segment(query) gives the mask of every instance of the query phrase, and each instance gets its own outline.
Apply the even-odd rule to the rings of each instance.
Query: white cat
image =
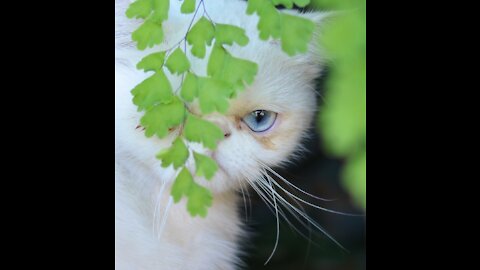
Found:
[[[181,1],[171,0],[169,18],[164,24],[165,40],[162,45],[142,52],[137,50],[129,35],[141,22],[127,19],[124,14],[130,0],[116,0],[115,21],[115,215],[115,227],[116,233],[115,256],[116,269],[176,269],[195,270],[236,269],[240,263],[239,256],[245,235],[237,211],[237,190],[246,188],[250,184],[259,189],[266,167],[279,166],[288,161],[301,150],[300,142],[310,125],[316,110],[316,97],[313,81],[320,73],[320,56],[313,46],[308,54],[291,57],[282,52],[279,41],[262,41],[258,39],[257,15],[245,15],[247,2],[238,0],[204,1],[207,13],[214,22],[233,24],[245,29],[250,41],[246,47],[228,46],[232,55],[259,63],[259,69],[254,83],[231,102],[227,115],[213,114],[203,117],[214,122],[223,129],[225,136],[214,152],[208,151],[198,144],[188,143],[189,148],[212,157],[218,162],[220,168],[211,182],[199,177],[194,180],[212,190],[214,198],[206,218],[192,218],[186,210],[185,199],[174,205],[169,193],[176,174],[173,168],[162,168],[155,156],[160,150],[169,147],[175,135],[175,130],[167,139],[147,138],[139,126],[142,113],[137,112],[132,102],[131,89],[150,74],[136,69],[135,65],[145,55],[171,47],[183,39],[193,14],[180,14]],[[201,60],[188,54],[192,68],[197,74],[206,75],[206,59]],[[181,78],[167,73],[174,89],[178,88]],[[301,14],[318,22],[325,16],[318,13]],[[191,111],[199,113],[197,105],[192,103]],[[188,160],[187,167],[193,171],[193,160]],[[202,6],[196,19],[203,15]]]

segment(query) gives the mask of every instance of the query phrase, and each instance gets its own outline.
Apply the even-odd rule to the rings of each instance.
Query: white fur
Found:
[[[168,22],[164,22],[165,42],[160,46],[140,52],[130,40],[130,34],[138,25],[139,21],[128,20],[123,14],[130,1],[117,0],[115,15],[115,178],[115,220],[116,238],[115,255],[116,269],[191,269],[195,270],[236,269],[240,263],[239,259],[241,240],[244,235],[237,212],[237,189],[246,183],[245,178],[259,177],[261,167],[257,159],[270,166],[277,166],[287,161],[289,156],[299,147],[299,142],[310,124],[316,107],[312,81],[319,73],[319,58],[312,53],[291,58],[282,52],[277,41],[259,41],[256,27],[258,20],[256,16],[245,15],[246,2],[234,0],[204,1],[208,12],[214,22],[234,24],[245,29],[251,41],[246,47],[231,46],[227,49],[235,56],[255,61],[259,64],[259,71],[255,82],[234,100],[227,115],[213,114],[203,117],[216,123],[231,135],[220,142],[215,152],[208,151],[198,144],[188,143],[189,149],[209,155],[217,160],[221,168],[210,182],[198,177],[194,180],[214,191],[214,200],[206,218],[192,218],[186,210],[185,199],[177,204],[172,204],[169,192],[176,173],[172,167],[162,168],[155,156],[161,149],[169,147],[177,132],[173,132],[167,139],[146,138],[141,129],[136,129],[142,115],[132,103],[130,91],[133,87],[151,74],[136,70],[135,65],[144,55],[169,48],[183,38],[193,14],[184,15],[179,13],[181,1],[171,0]],[[236,124],[234,118],[258,109],[266,109],[278,112],[278,118],[274,128],[264,134],[255,134],[242,123]],[[197,74],[206,75],[206,60],[201,60],[188,54],[193,69]],[[181,84],[181,77],[167,73],[175,90]],[[322,18],[322,14],[313,13],[306,15],[318,21]],[[186,166],[193,172],[193,160],[189,159]],[[273,147],[266,147],[261,139],[268,139]],[[200,9],[197,19],[201,17],[204,9]],[[199,110],[192,103],[192,110]]]

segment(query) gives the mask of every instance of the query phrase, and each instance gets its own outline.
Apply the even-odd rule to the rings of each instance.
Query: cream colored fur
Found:
[[[130,35],[140,21],[129,20],[123,15],[130,1],[117,0],[115,14],[115,229],[116,236],[115,251],[116,269],[228,270],[239,268],[242,240],[246,237],[237,213],[237,190],[248,185],[247,179],[254,180],[262,175],[260,162],[270,166],[278,166],[290,160],[311,123],[316,107],[313,80],[320,72],[320,58],[313,51],[305,55],[290,57],[282,52],[278,41],[260,42],[256,26],[258,17],[245,15],[246,2],[234,0],[204,0],[208,13],[215,22],[234,24],[245,29],[251,41],[246,47],[231,46],[227,49],[235,56],[251,60],[259,64],[259,71],[254,83],[232,101],[227,115],[213,114],[204,117],[218,124],[230,136],[221,141],[214,152],[208,151],[198,144],[189,144],[190,149],[212,156],[220,164],[220,169],[211,182],[201,178],[195,180],[212,190],[215,198],[206,218],[191,217],[186,210],[185,199],[177,204],[172,204],[169,192],[176,173],[172,168],[162,168],[155,156],[160,150],[170,146],[178,131],[174,131],[167,139],[147,138],[138,127],[142,113],[137,112],[132,102],[131,89],[149,75],[135,68],[136,63],[148,53],[169,48],[183,38],[192,16],[179,13],[181,1],[172,0],[168,21],[164,23],[165,41],[162,45],[142,52],[138,51],[130,39]],[[277,121],[272,129],[262,134],[253,133],[240,119],[248,113],[257,109],[271,110],[278,113]],[[206,72],[206,61],[188,55],[194,71],[203,76]],[[167,72],[174,90],[180,85],[181,77],[173,76]],[[301,15],[320,21],[322,14],[310,13]],[[191,110],[200,113],[197,104],[191,104]],[[189,160],[186,165],[193,171],[193,161]],[[204,10],[200,8],[198,19]]]

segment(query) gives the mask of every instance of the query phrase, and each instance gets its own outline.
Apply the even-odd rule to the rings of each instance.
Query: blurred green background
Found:
[[[322,141],[325,149],[329,154],[346,159],[346,164],[342,170],[341,179],[343,184],[349,191],[359,205],[366,209],[366,0],[315,0],[311,2],[316,9],[325,10],[332,10],[336,12],[324,25],[319,42],[326,52],[327,59],[329,59],[330,75],[326,78],[325,91],[325,104],[320,107],[318,118],[318,130],[323,136]]]

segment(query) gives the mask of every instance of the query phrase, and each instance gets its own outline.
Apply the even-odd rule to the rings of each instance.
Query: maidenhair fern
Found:
[[[187,197],[187,209],[191,215],[205,217],[212,202],[212,195],[210,190],[196,183],[191,173],[184,165],[191,154],[185,141],[202,143],[205,147],[214,150],[218,141],[224,137],[222,130],[215,124],[189,113],[187,104],[196,100],[199,102],[201,113],[205,115],[213,112],[226,113],[231,99],[253,82],[258,70],[257,64],[251,61],[233,56],[224,45],[237,44],[241,46],[247,45],[249,41],[244,29],[234,25],[216,23],[210,19],[206,12],[204,0],[183,0],[180,11],[185,14],[192,14],[191,23],[184,38],[171,49],[152,53],[146,56],[137,64],[137,68],[153,74],[140,83],[132,90],[133,102],[144,114],[140,121],[147,137],[165,138],[171,130],[181,126],[181,132],[169,148],[162,151],[156,156],[160,161],[162,167],[172,166],[179,171],[172,187],[171,194],[175,202],[179,202],[183,197]],[[309,4],[310,0],[250,0],[247,7],[247,14],[257,13],[259,17],[258,29],[262,40],[266,40],[271,37],[280,40],[283,51],[290,55],[306,52],[314,27],[313,21],[279,12],[274,6],[280,4],[292,9],[293,4],[303,7]],[[168,19],[170,0],[135,0],[126,11],[127,18],[139,18],[145,20],[132,34],[132,39],[137,42],[137,49],[142,50],[161,44],[164,38],[162,27],[163,22]],[[196,167],[195,174],[211,181],[218,167],[214,160],[192,150]],[[192,56],[207,60],[207,76],[201,76],[192,70],[187,55],[187,42]],[[165,72],[183,76],[179,93],[174,90]],[[195,21],[201,7],[205,15]],[[213,46],[210,54],[206,56],[207,46]],[[215,6],[215,0],[208,3]]]

